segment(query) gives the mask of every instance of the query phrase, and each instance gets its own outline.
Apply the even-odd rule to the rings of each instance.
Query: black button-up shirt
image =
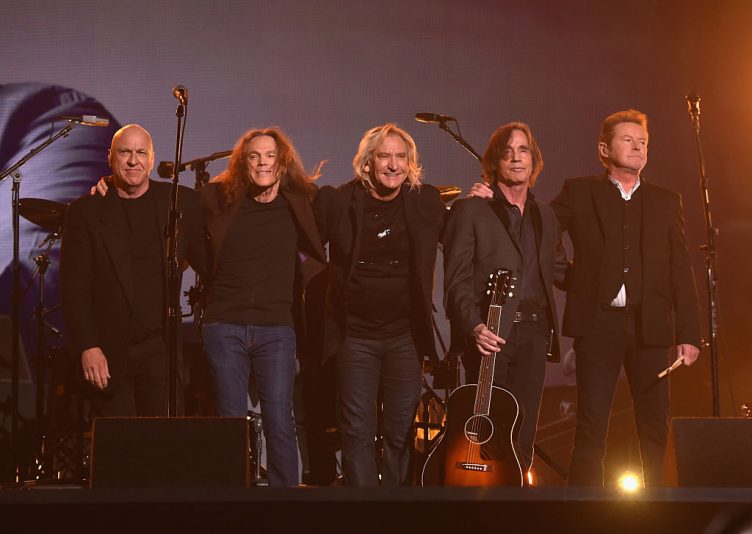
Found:
[[[528,191],[524,212],[508,201],[498,186],[494,186],[494,199],[503,207],[503,211],[506,217],[505,225],[509,234],[522,256],[522,268],[519,276],[517,295],[520,301],[519,310],[523,312],[540,311],[547,307],[545,288],[543,284],[538,261],[537,243],[533,218],[534,198],[532,193]]]

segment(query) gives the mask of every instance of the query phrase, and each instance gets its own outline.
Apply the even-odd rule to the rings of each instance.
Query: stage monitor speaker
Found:
[[[752,419],[734,418],[674,418],[671,422],[669,433],[664,475],[664,481],[668,486],[691,487],[752,487]]]
[[[94,421],[91,460],[90,485],[94,488],[196,487],[247,487],[249,482],[249,437],[248,424],[246,418],[178,418],[144,417],[140,418],[99,418]]]

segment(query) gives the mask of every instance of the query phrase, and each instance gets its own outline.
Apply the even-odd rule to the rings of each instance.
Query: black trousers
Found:
[[[167,348],[162,336],[158,334],[130,346],[127,353],[123,373],[114,373],[111,368],[111,377],[105,391],[99,391],[92,388],[91,403],[95,415],[106,417],[149,416],[166,415],[166,372]]]
[[[550,329],[545,319],[540,322],[524,322],[514,323],[511,333],[496,358],[494,377],[494,384],[511,392],[515,397],[522,408],[522,420],[519,436],[519,447],[523,462],[528,469],[533,465],[533,450],[545,377]],[[479,371],[480,357],[474,345],[468,340],[463,361],[465,366],[467,383],[477,383]]]
[[[637,311],[599,310],[590,333],[575,340],[577,390],[578,394],[577,423],[568,481],[569,486],[602,486],[604,482],[603,460],[605,455],[609,420],[616,385],[622,365],[627,377],[634,406],[635,419],[639,442],[644,481],[646,485],[659,485],[661,481],[669,418],[669,384],[667,379],[658,380],[657,376],[668,364],[668,347],[646,346],[640,342],[639,317]]]

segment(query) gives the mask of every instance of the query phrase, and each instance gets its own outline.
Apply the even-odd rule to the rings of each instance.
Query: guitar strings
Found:
[[[476,438],[475,442],[468,440],[468,445],[466,453],[466,462],[471,463],[480,463],[482,459],[481,450],[482,446],[481,441],[481,427],[485,424],[485,420],[478,415],[489,415],[490,409],[490,402],[492,391],[496,353],[489,355],[482,355],[474,411],[473,423],[470,426],[472,432]],[[501,309],[497,303],[496,303],[498,292],[494,292],[488,314],[488,325],[499,325]]]

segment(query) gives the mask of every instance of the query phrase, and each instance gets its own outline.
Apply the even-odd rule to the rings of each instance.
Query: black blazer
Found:
[[[337,352],[346,331],[344,302],[346,288],[359,254],[365,198],[369,193],[360,181],[353,180],[337,188],[325,186],[320,189],[314,203],[314,212],[322,239],[329,245],[330,276],[331,287],[327,305],[328,317],[323,359]],[[403,185],[400,194],[403,195],[407,230],[410,242],[411,270],[419,284],[420,302],[414,307],[415,315],[412,322],[414,327],[413,336],[419,355],[437,359],[432,321],[433,281],[437,251],[446,211],[437,188],[424,184],[419,188],[410,189],[409,185]]]
[[[466,338],[470,337],[475,326],[486,321],[481,305],[489,275],[500,267],[519,271],[522,267],[522,256],[520,251],[492,207],[494,201],[477,197],[456,200],[452,206],[444,235],[444,271],[445,307],[454,331]],[[532,205],[525,207],[531,210],[537,244],[538,260],[547,294],[549,323],[554,330],[552,344],[551,361],[559,361],[560,357],[556,308],[553,293],[553,285],[562,285],[567,267],[567,259],[554,213],[548,206],[533,199]],[[508,303],[515,311],[518,301],[512,298]]]
[[[697,294],[685,236],[681,197],[676,193],[643,181],[640,186],[642,197],[641,249],[643,274],[640,318],[642,341],[650,345],[665,346],[686,343],[700,347],[700,332]],[[598,306],[599,279],[605,240],[610,239],[609,231],[616,226],[614,219],[618,214],[605,208],[613,187],[605,174],[566,180],[561,192],[551,203],[563,232],[568,232],[574,248],[574,260],[566,281],[567,297],[563,323],[563,334],[576,337],[586,334],[591,326]]]
[[[132,287],[135,282],[132,277],[130,255],[128,249],[128,228],[124,210],[119,206],[116,188],[110,187],[106,195],[84,196],[71,203],[67,210],[62,242],[61,271],[62,295],[65,318],[74,354],[80,355],[83,350],[98,346],[104,351],[112,375],[122,371],[132,326]],[[178,255],[181,265],[191,254],[193,236],[198,230],[198,201],[194,190],[180,186],[178,197],[179,208],[183,215],[179,225]],[[159,234],[162,247],[163,272],[167,275],[166,256],[166,238],[163,230],[167,223],[171,183],[151,181],[149,187],[157,209]],[[159,295],[159,303],[165,302],[165,295]]]

